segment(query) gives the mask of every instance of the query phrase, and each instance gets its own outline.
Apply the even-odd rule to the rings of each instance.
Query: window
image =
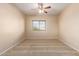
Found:
[[[44,20],[33,20],[32,22],[33,30],[36,31],[42,31],[46,30],[46,21]]]

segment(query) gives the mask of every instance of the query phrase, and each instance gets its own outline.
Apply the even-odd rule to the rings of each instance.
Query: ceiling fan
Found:
[[[41,13],[46,13],[47,15],[48,11],[46,11],[52,7],[50,5],[46,6],[42,3],[38,3],[37,5],[38,5],[37,9],[38,7],[38,12]]]

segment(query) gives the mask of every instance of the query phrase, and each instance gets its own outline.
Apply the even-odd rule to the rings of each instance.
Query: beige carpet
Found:
[[[8,51],[1,56],[78,56],[79,54],[78,52],[72,49],[61,42],[59,40],[55,39],[39,39],[41,40],[36,39],[32,39],[30,40],[26,40],[24,41],[20,44]]]

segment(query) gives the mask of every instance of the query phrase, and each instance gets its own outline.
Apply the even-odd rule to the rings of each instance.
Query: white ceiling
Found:
[[[37,3],[16,3],[12,4],[14,5],[18,8],[24,13],[27,15],[39,15],[37,5]],[[51,9],[46,10],[48,11],[47,15],[57,15],[62,12],[63,9],[70,5],[69,3],[44,3],[44,6],[46,6],[50,5],[51,7]]]

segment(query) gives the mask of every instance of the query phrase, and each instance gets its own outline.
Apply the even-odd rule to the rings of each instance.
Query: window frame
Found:
[[[32,30],[35,31],[46,31],[46,20],[32,20]],[[34,29],[33,25],[33,21],[38,21],[39,23],[39,30],[34,30],[33,27]],[[41,30],[40,27],[40,22],[41,22],[44,21],[45,23],[45,30]]]

